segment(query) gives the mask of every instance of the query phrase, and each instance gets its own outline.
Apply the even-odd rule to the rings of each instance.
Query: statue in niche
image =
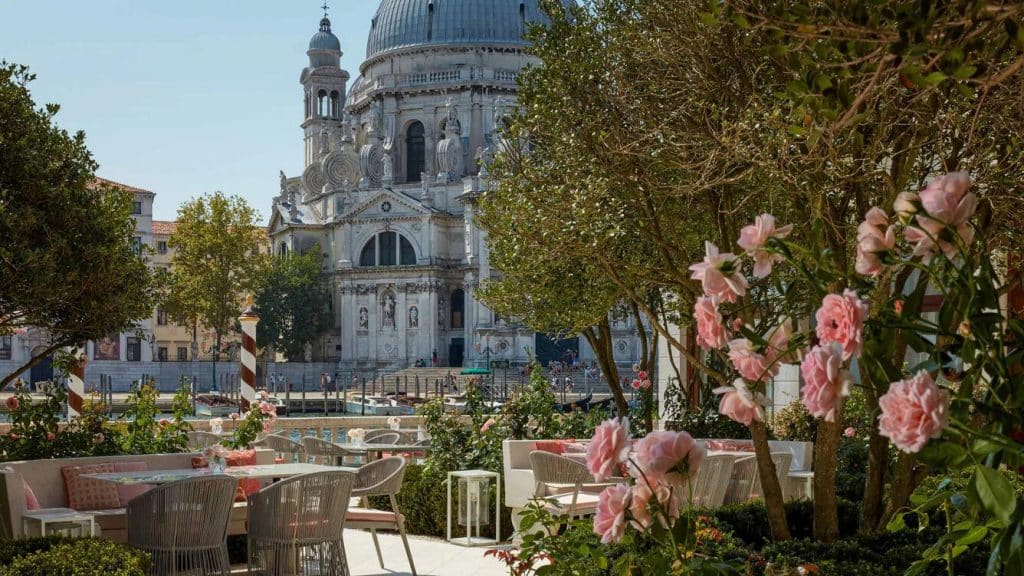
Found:
[[[383,327],[386,329],[395,329],[396,325],[395,321],[396,305],[396,301],[395,296],[389,292],[385,294],[382,303],[382,309]]]
[[[438,325],[443,328],[446,327],[446,316],[447,300],[443,296],[439,298],[438,309]]]
[[[369,323],[368,314],[368,309],[364,307],[360,308],[359,315],[359,330],[368,330],[368,321]]]
[[[409,311],[409,328],[418,328],[419,322],[419,318],[418,307],[412,306]]]
[[[382,158],[383,170],[382,182],[386,185],[391,185],[394,181],[394,170],[393,159],[390,152],[385,152]]]

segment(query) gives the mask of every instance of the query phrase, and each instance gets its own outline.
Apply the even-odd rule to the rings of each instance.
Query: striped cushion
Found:
[[[393,512],[389,511],[363,508],[349,508],[346,515],[346,522],[364,522],[387,523],[397,523],[397,515]]]

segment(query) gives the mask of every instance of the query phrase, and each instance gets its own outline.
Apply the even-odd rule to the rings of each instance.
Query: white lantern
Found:
[[[500,525],[501,483],[500,474],[483,470],[468,470],[448,473],[447,510],[447,539],[454,543],[468,546],[491,545],[500,542]],[[457,505],[456,521],[458,525],[465,526],[466,533],[465,537],[452,538],[452,505]],[[481,528],[494,523],[495,538],[481,538]],[[495,495],[493,521],[490,515],[491,505],[491,480],[493,480]],[[453,488],[457,499],[453,501]]]

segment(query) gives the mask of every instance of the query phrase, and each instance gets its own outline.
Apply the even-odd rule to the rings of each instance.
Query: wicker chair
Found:
[[[595,514],[599,498],[597,494],[611,483],[597,483],[583,463],[545,451],[531,451],[530,456],[531,466],[536,484],[535,497],[546,500],[551,511],[556,514],[565,514],[571,517],[579,517]]]
[[[381,550],[376,531],[380,529],[394,529],[399,532],[405,549],[412,574],[417,575],[404,524],[405,518],[399,511],[396,496],[402,486],[407,459],[400,457],[388,457],[364,465],[357,472],[356,486],[351,495],[361,499],[363,507],[349,509],[345,526],[349,528],[370,530],[375,546],[381,569],[385,569]],[[389,496],[392,511],[372,509],[369,505],[370,496]]]
[[[715,454],[704,458],[692,483],[692,507],[711,508],[721,507],[725,499],[736,458],[733,454]]]
[[[338,470],[301,475],[272,484],[248,498],[248,574],[255,576],[269,576],[311,574],[319,576],[348,576],[349,572],[343,539],[343,534],[348,501],[355,481],[355,473]]]
[[[216,434],[200,431],[192,431],[187,433],[188,440],[187,445],[188,449],[196,451],[221,443],[224,439],[224,438]]]
[[[307,458],[306,450],[302,444],[284,436],[272,435],[268,435],[262,439],[252,443],[252,447],[264,447],[273,450],[276,454],[280,455],[282,462],[300,462],[305,463]]]
[[[314,458],[318,462],[324,465],[344,465],[346,458],[353,459],[361,459],[361,454],[349,451],[337,445],[320,438],[306,436],[301,439],[301,443],[307,456]]]
[[[760,477],[758,472],[756,456],[752,455],[737,459],[734,464],[731,478],[725,502],[732,503],[741,503],[756,498],[760,498],[762,494]],[[780,485],[787,478],[792,459],[792,454],[787,452],[771,453],[772,459],[776,469],[777,476],[780,480]]]
[[[216,574],[226,576],[231,572],[226,543],[227,530],[237,485],[236,479],[226,476],[219,475],[191,478],[158,486],[130,501],[126,507],[128,544],[152,554],[151,575],[174,576],[178,574]]]
[[[366,443],[395,445],[400,444],[412,444],[412,439],[408,434],[398,431],[387,429],[377,429],[367,431],[364,440]]]

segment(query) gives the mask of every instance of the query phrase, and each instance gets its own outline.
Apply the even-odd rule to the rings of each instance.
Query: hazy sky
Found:
[[[178,205],[190,198],[215,189],[242,196],[265,217],[279,186],[279,169],[294,177],[302,169],[302,91],[297,79],[306,63],[307,42],[318,29],[321,0],[0,0],[0,59],[30,66],[38,79],[30,85],[36,103],[60,103],[59,124],[68,131],[85,130],[89,147],[100,165],[99,176],[156,192],[155,218],[174,219]],[[343,64],[355,80],[365,51],[366,34],[378,0],[329,0],[333,31],[342,40]]]

